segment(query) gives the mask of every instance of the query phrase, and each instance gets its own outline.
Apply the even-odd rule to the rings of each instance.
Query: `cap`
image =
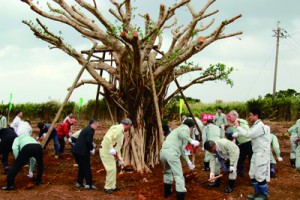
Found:
[[[189,119],[187,119],[182,123],[188,126],[189,127],[194,127],[194,125],[195,125],[193,120],[188,118]]]
[[[122,120],[121,123],[127,125],[132,125],[132,121],[128,118],[126,118]]]

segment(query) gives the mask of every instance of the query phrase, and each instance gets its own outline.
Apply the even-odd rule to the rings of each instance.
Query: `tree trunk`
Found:
[[[159,131],[157,127],[155,112],[153,104],[147,109],[138,109],[136,114],[137,118],[133,120],[133,125],[131,129],[125,135],[125,141],[123,146],[123,150],[122,154],[126,165],[131,164],[136,171],[143,173],[144,172],[151,172],[149,167],[153,167],[159,163],[159,159],[160,143],[163,144],[163,137],[159,137]]]

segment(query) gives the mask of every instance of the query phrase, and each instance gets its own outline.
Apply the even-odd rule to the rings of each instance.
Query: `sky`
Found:
[[[219,13],[213,17],[216,19],[214,26],[218,25],[222,20],[227,19],[239,14],[244,15],[225,29],[224,33],[230,33],[240,31],[244,32],[240,36],[217,41],[207,47],[190,60],[205,68],[211,64],[223,63],[236,68],[230,76],[234,83],[233,88],[223,82],[217,81],[192,86],[184,92],[186,96],[199,99],[205,103],[213,103],[218,100],[225,102],[244,101],[271,93],[273,89],[276,45],[276,39],[273,35],[279,21],[279,26],[286,31],[290,37],[280,39],[276,91],[290,89],[300,90],[300,66],[299,62],[300,54],[300,16],[299,11],[300,1],[296,0],[277,1],[271,0],[222,0],[214,3],[209,10],[212,11],[218,9]],[[12,93],[12,103],[25,103],[30,102],[35,103],[56,100],[62,102],[66,96],[67,90],[72,84],[81,67],[78,63],[59,49],[50,50],[47,43],[35,37],[32,32],[22,21],[40,19],[48,26],[50,30],[57,33],[61,31],[65,39],[74,47],[78,49],[90,49],[92,45],[89,41],[83,39],[71,29],[64,25],[47,20],[31,11],[27,4],[17,1],[2,1],[0,8],[1,15],[0,20],[1,24],[0,39],[0,104],[7,104]],[[151,1],[137,0],[134,2],[138,13],[149,13],[155,20],[158,12],[159,4],[164,3],[168,6],[177,0],[155,0]],[[81,96],[85,104],[89,99],[95,99],[97,86],[91,85],[84,85],[74,91],[70,99],[72,101],[78,102]],[[103,14],[114,21],[107,9],[112,6],[108,0],[99,1],[99,8]],[[185,7],[177,13],[180,25],[189,22],[190,16]],[[192,0],[192,4],[195,10],[200,10],[207,0]],[[182,86],[198,74],[191,74],[177,79]],[[167,31],[163,33],[165,43],[163,47],[167,48],[171,40],[171,35]],[[143,23],[142,18],[136,17],[134,22],[139,25]],[[81,79],[89,79],[89,75],[86,71]],[[175,85],[170,85],[170,93],[175,89]],[[40,5],[44,8],[41,2],[46,2],[40,0]]]

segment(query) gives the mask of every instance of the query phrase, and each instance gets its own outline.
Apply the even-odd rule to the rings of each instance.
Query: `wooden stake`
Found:
[[[95,42],[87,58],[86,57],[86,61],[79,72],[70,89],[58,111],[48,131],[41,144],[42,144],[43,149],[52,131],[53,130],[56,123],[58,121],[61,114],[63,110],[63,109],[70,97],[83,72],[85,69],[87,64],[88,64],[91,57],[97,45]]]
[[[186,105],[189,112],[193,120],[200,135],[200,141],[202,141],[202,133],[200,128],[196,121],[194,116],[186,99],[184,94],[183,93],[179,84],[176,78],[174,76],[174,80],[178,88],[185,103],[185,105]]]
[[[152,66],[149,66],[149,57],[148,60],[148,66],[150,71],[151,83],[152,88],[153,100],[154,102],[156,115],[158,124],[159,133],[158,140],[159,138],[158,146],[159,150],[162,146],[163,140],[163,135],[162,124],[160,112],[158,104],[158,100],[156,91],[154,79],[152,71]]]

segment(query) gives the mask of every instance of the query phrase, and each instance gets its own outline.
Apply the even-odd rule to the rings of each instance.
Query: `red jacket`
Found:
[[[70,129],[71,125],[72,124],[68,121],[70,120],[66,120],[66,121],[60,124],[57,128],[58,138],[64,138],[66,136],[68,138],[70,137],[69,134]]]

